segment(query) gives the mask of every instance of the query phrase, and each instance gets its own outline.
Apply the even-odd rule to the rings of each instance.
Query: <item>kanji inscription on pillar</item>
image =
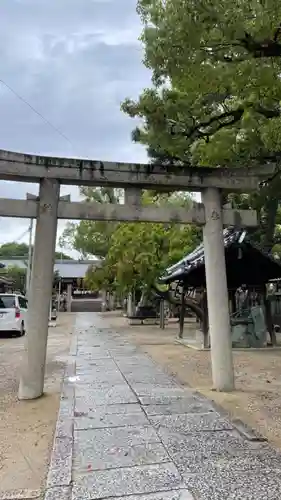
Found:
[[[215,210],[213,210],[211,214],[211,219],[214,220],[219,220],[220,218],[220,214]]]

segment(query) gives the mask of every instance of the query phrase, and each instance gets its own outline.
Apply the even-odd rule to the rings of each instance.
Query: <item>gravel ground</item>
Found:
[[[162,332],[158,326],[129,326],[127,319],[121,316],[119,312],[112,312],[101,315],[107,318],[111,326],[135,344],[139,345],[141,349],[151,357],[171,374],[175,375],[179,381],[183,384],[192,386],[224,408],[232,418],[238,418],[256,430],[281,449],[281,350],[255,351],[237,351],[233,352],[236,383],[236,390],[232,393],[217,393],[211,390],[212,385],[211,374],[210,353],[206,351],[197,351],[175,343],[175,339],[178,333],[178,325],[172,323]]]
[[[40,399],[30,402],[18,402],[17,397],[20,365],[24,342],[24,338],[12,338],[0,336],[0,477],[0,498],[26,498],[36,498],[37,493],[44,485],[47,472],[59,405],[61,383],[69,349],[69,345],[71,337],[70,333],[73,325],[74,315],[66,313],[60,316],[56,328],[50,328],[49,335],[46,374],[46,394]]]

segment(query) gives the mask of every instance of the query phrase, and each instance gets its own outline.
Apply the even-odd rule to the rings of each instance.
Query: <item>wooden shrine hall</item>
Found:
[[[273,344],[276,342],[270,304],[267,292],[267,284],[271,279],[281,278],[281,264],[258,245],[252,241],[246,231],[229,228],[223,231],[226,266],[226,271],[232,327],[232,341],[234,335],[237,342],[242,339],[237,339],[238,331],[247,333],[248,347],[262,347],[265,342],[265,328],[259,325],[258,329],[264,332],[254,346],[245,325],[250,322],[249,317],[253,307],[263,308],[265,323]],[[201,321],[204,337],[204,346],[207,347],[208,313],[206,288],[205,267],[204,246],[202,242],[194,251],[166,270],[160,281],[163,284],[169,284],[170,289],[174,294],[174,299],[177,294],[177,300],[179,304],[183,304],[194,312]],[[247,306],[239,304],[239,298],[243,293],[243,289],[247,295]],[[185,295],[185,300],[181,300],[180,295]],[[258,321],[262,321],[259,315]],[[239,295],[240,289],[242,293]]]

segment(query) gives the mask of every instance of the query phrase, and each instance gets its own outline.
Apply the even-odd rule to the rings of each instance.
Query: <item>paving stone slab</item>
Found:
[[[51,462],[47,479],[47,488],[58,486],[68,486],[71,484],[72,474],[72,460],[73,444],[73,440],[68,438],[56,438],[54,442],[54,446],[51,459]]]
[[[142,407],[138,403],[120,404],[112,404],[96,407],[90,407],[82,401],[76,403],[76,408],[74,412],[74,418],[80,417],[99,418],[100,416],[115,415],[143,415]]]
[[[139,445],[145,445],[148,443],[160,443],[160,439],[154,428],[149,425],[145,426],[138,426],[97,429],[79,430],[74,432],[74,457],[76,462],[79,461],[82,455],[90,454],[94,460],[95,453],[97,457],[105,448],[114,458],[114,454],[118,454],[118,450],[124,449],[127,453],[130,447],[135,447]]]
[[[81,452],[82,447],[77,449],[77,454],[74,448],[73,479],[83,472],[106,470],[127,467],[155,464],[164,463],[169,461],[169,457],[164,447],[161,443],[150,443],[130,445],[109,442],[106,440],[103,442],[94,443],[91,447],[85,448],[83,452]]]
[[[73,419],[73,414],[69,417],[67,417],[59,415],[59,417],[57,421],[55,435],[55,439],[58,438],[67,438],[72,439],[73,435],[74,424]]]
[[[194,500],[194,498],[190,492],[186,489],[180,489],[182,490],[166,491],[155,493],[136,495],[118,497],[118,500]],[[107,500],[113,500],[117,497],[111,497]]]
[[[71,487],[55,487],[47,490],[46,493],[44,500],[71,500]]]
[[[190,489],[195,497],[201,500],[279,500],[281,497],[281,478],[271,473],[261,473],[259,470],[258,473],[244,473],[238,474],[234,471],[222,469],[214,469],[208,472],[204,471],[204,474],[184,475],[184,481],[188,489]]]
[[[145,362],[142,360],[131,360],[130,358],[124,359],[122,362],[120,357],[117,361],[116,357],[115,359],[116,365],[119,369],[125,375],[131,373],[136,370],[143,369],[144,373],[146,371],[151,371],[155,368],[154,367],[153,363],[147,362],[149,361]]]
[[[138,358],[143,356],[139,349],[131,344],[122,345],[120,344],[118,339],[115,339],[114,344],[109,345],[109,341],[107,341],[108,350],[114,360],[119,364],[119,362],[122,363],[132,362],[135,363],[138,359]]]
[[[187,434],[164,428],[157,431],[163,443],[168,447],[170,451],[179,451],[181,448],[184,454],[192,453],[193,454],[202,452],[207,455],[215,453],[222,454],[224,451],[229,453],[231,457],[236,456],[243,453],[243,451],[249,452],[254,451],[259,452],[259,451],[263,452],[267,446],[263,443],[248,441],[243,438],[236,430],[225,430],[210,432],[202,432]]]
[[[43,494],[41,490],[21,489],[17,489],[19,490],[0,491],[0,500],[41,500],[42,498],[42,494]]]
[[[94,365],[90,364],[93,362],[86,362],[85,360],[85,362],[77,364],[76,369],[76,374],[84,373],[89,372],[87,373],[92,373],[94,372],[98,374],[100,373],[104,373],[105,371],[111,373],[118,373],[119,371],[116,365],[111,364],[109,365],[103,366],[102,364],[100,365]]]
[[[176,396],[173,396],[169,395],[165,396],[165,394],[157,395],[139,395],[138,398],[140,402],[143,407],[155,405],[162,405],[169,405],[186,401],[189,401],[192,396],[192,392]]]
[[[173,403],[177,401],[182,401],[190,399],[190,397],[194,397],[195,392],[190,389],[183,389],[175,387],[169,388],[159,388],[149,391],[144,387],[142,392],[146,392],[146,394],[138,394],[138,397],[142,405],[156,405],[169,404]]]
[[[83,357],[84,360],[110,360],[112,359],[109,353],[104,351],[99,351],[101,352],[95,351],[88,351],[86,352],[78,348],[77,355]]]
[[[136,391],[139,396],[143,396],[148,395],[152,397],[162,397],[171,398],[172,400],[184,398],[194,394],[194,391],[191,389],[182,388],[177,385],[174,385],[171,381],[171,387],[160,387],[156,386],[148,387],[148,384],[139,384]]]
[[[170,379],[169,377],[164,374],[158,374],[150,373],[150,371],[146,371],[142,378],[141,375],[136,376],[134,372],[128,374],[124,374],[126,379],[131,386],[134,386],[134,390],[138,390],[144,387],[149,385],[157,387],[174,387],[174,388],[178,387],[178,384]]]
[[[67,379],[69,377],[74,375],[75,374],[76,364],[76,353],[73,355],[68,357],[68,359],[65,371],[64,378],[65,379]]]
[[[94,500],[114,496],[114,497],[149,493],[180,489],[186,489],[179,473],[173,463],[169,462],[170,463],[137,467],[121,468],[104,471],[95,471],[94,473],[82,474],[73,481],[72,500]]]
[[[148,416],[167,415],[179,414],[196,413],[203,413],[214,412],[214,408],[212,407],[211,403],[203,402],[199,400],[195,397],[192,397],[181,400],[172,402],[168,404],[163,404],[142,406],[143,410]]]
[[[186,414],[157,416],[154,416],[149,418],[151,422],[155,427],[157,429],[167,429],[176,432],[187,434],[196,432],[232,430],[233,426],[228,421],[223,418],[221,418],[219,414],[215,412],[208,412],[210,413]]]
[[[97,383],[95,384],[102,383],[111,383],[124,384],[124,379],[119,371],[110,371],[106,372],[101,370],[97,371],[90,370],[84,369],[86,370],[77,370],[76,374],[79,378],[76,383],[76,386],[83,385],[83,383]]]
[[[92,375],[93,379],[100,380],[114,380],[114,376],[116,378],[120,378],[120,371],[116,369],[116,366],[114,369],[102,368],[103,367],[96,368],[90,367],[89,369],[86,365],[85,367],[76,369],[76,375],[80,377],[83,375],[88,376]]]
[[[96,354],[109,354],[106,344],[102,345],[93,344],[93,345],[88,344],[88,341],[86,345],[83,341],[82,345],[81,343],[78,343],[77,352],[78,355],[83,354],[81,355]]]
[[[161,379],[168,380],[171,382],[172,379],[167,374],[163,373],[163,371],[156,369],[153,367],[150,368],[145,370],[145,371],[141,368],[137,366],[138,367],[130,367],[126,370],[122,370],[127,380],[133,378],[136,382],[141,383],[147,383],[147,381],[151,381],[151,382],[155,379]],[[178,383],[177,386],[179,387]]]
[[[123,397],[127,397],[132,395],[133,393],[128,385],[127,385],[123,380],[121,384],[101,383],[99,388],[97,384],[85,384],[77,385],[75,389],[75,394],[76,398],[87,397],[87,396],[91,398],[95,397],[98,399],[106,397],[111,396],[113,392],[117,395],[121,395]]]
[[[66,399],[73,400],[74,396],[74,386],[72,382],[71,381],[75,374],[74,375],[68,376],[65,378],[62,389],[61,396],[62,399]]]
[[[105,390],[99,389],[94,390],[89,393],[78,388],[76,392],[76,405],[79,401],[83,401],[91,407],[98,406],[102,406],[108,404],[131,403],[138,402],[137,398],[127,385],[111,387]]]
[[[101,370],[107,370],[118,371],[114,362],[111,358],[97,359],[93,360],[89,359],[84,359],[86,358],[82,357],[81,356],[80,361],[78,357],[78,360],[76,364],[76,373],[78,369],[79,370],[88,368],[89,369],[98,371]]]
[[[236,431],[203,432],[184,435],[180,433],[165,430],[159,432],[161,439],[169,453],[172,459],[182,473],[186,472],[195,473],[199,471],[205,470],[215,465],[233,468],[238,473],[244,470],[262,470],[271,467],[279,471],[281,466],[280,453],[276,452],[268,446],[261,443],[248,441],[242,438],[240,434]]]
[[[59,411],[58,418],[70,418],[73,416],[74,406],[74,394],[72,399],[62,397],[60,401],[60,406]]]
[[[96,373],[92,371],[91,372],[81,373],[76,375],[75,386],[76,387],[83,385],[95,385],[102,384],[106,385],[106,384],[110,385],[114,383],[120,385],[124,384],[124,379],[120,372],[111,372],[107,377],[105,373],[101,374],[100,372]]]
[[[133,345],[127,344],[129,345],[118,346],[112,347],[108,349],[110,353],[111,356],[115,358],[120,358],[124,357],[133,356],[137,353],[138,350],[137,347],[131,346]]]
[[[259,452],[243,453],[243,456],[237,456],[233,458],[225,458],[225,459],[221,457],[211,463],[210,466],[213,470],[214,466],[220,470],[222,469],[227,472],[231,471],[231,472],[239,474],[242,473],[252,473],[257,474],[258,472],[262,474],[268,472],[266,473],[271,473],[275,472],[279,475],[281,472],[281,459],[280,454],[272,452],[274,450],[263,450],[263,453]]]
[[[163,378],[163,382],[157,383],[133,383],[131,384],[135,393],[140,397],[143,396],[152,396],[157,395],[155,396],[162,395],[169,396],[170,394],[183,397],[185,393],[181,388],[179,388],[177,384],[172,381],[168,379]]]
[[[116,356],[114,357],[115,361],[118,366],[123,368],[126,369],[133,366],[138,367],[144,366],[152,368],[156,366],[155,364],[147,355],[143,354],[135,354],[137,355],[121,356]]]
[[[84,397],[85,392],[86,393],[91,396],[95,395],[96,390],[99,394],[102,393],[106,393],[111,390],[118,384],[118,386],[124,386],[124,380],[119,380],[115,385],[113,380],[99,380],[95,379],[91,382],[89,382],[89,380],[76,383],[75,394],[76,397]]]
[[[94,429],[112,427],[123,427],[132,426],[149,425],[149,421],[146,415],[142,412],[138,413],[118,414],[104,414],[104,412],[101,412],[95,416],[89,418],[83,416],[79,418],[75,418],[74,428],[77,430]]]

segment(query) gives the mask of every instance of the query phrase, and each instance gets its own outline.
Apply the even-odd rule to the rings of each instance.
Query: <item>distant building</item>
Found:
[[[67,285],[71,284],[73,290],[79,289],[80,290],[84,290],[84,279],[89,268],[90,267],[98,267],[100,264],[100,260],[96,259],[91,260],[56,260],[54,267],[54,272],[57,272],[60,278],[61,282],[61,291],[67,290]],[[0,258],[0,267],[7,268],[12,266],[14,267],[18,267],[22,269],[27,269],[27,265],[28,263],[27,259],[14,257],[15,258],[3,259]]]

